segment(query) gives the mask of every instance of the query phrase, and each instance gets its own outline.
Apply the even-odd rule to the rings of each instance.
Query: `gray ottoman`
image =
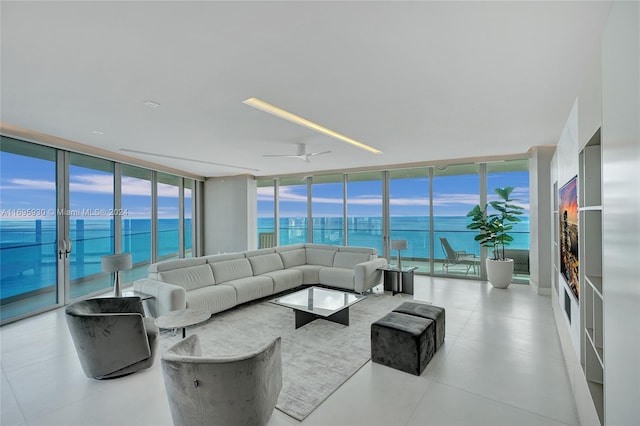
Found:
[[[372,361],[384,365],[415,375],[420,375],[435,353],[435,324],[432,320],[396,312],[391,312],[371,325],[371,345]]]
[[[445,341],[445,309],[438,306],[421,303],[409,302],[405,302],[393,311],[433,320],[435,323],[435,350],[437,351]]]

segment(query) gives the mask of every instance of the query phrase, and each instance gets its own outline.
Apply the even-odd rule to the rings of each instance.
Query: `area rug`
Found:
[[[380,294],[370,296],[350,307],[350,325],[346,326],[324,320],[316,320],[298,329],[294,329],[294,313],[292,309],[276,305],[264,300],[240,306],[232,310],[214,315],[210,320],[200,325],[188,328],[187,335],[198,334],[204,354],[208,356],[221,356],[236,355],[256,349],[279,335],[282,339],[283,385],[276,408],[296,419],[301,421],[364,365],[370,358],[370,325],[403,302],[403,298]],[[159,341],[163,350],[180,340],[181,336],[179,332],[177,335],[164,334]]]

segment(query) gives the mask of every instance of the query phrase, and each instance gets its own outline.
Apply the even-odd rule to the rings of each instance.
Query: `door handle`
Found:
[[[64,255],[67,259],[72,250],[72,242],[69,240],[59,240],[59,245],[60,249],[58,250],[59,260],[62,260],[63,256]]]
[[[59,240],[58,244],[59,248],[58,252],[59,260],[63,260],[62,259],[63,254],[66,252],[66,241],[64,240]]]

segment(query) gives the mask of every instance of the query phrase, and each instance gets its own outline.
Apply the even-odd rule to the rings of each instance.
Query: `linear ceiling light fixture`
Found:
[[[381,154],[382,152],[374,148],[320,125],[275,106],[256,98],[250,98],[243,101],[243,103],[250,106],[302,126],[350,144],[375,154]]]

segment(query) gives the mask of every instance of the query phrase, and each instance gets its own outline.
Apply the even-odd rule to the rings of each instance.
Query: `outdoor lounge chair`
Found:
[[[442,265],[442,271],[448,273],[449,273],[449,268],[456,265],[462,265],[467,267],[465,275],[468,275],[469,271],[473,268],[473,273],[477,274],[476,265],[479,265],[479,258],[474,254],[463,251],[453,250],[446,237],[440,237],[441,245],[445,255],[445,258]]]

